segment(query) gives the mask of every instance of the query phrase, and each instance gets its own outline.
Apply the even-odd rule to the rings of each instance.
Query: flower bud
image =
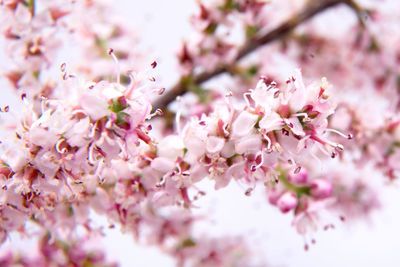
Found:
[[[308,179],[308,173],[306,169],[305,168],[301,168],[297,173],[290,172],[288,176],[289,181],[295,184],[306,184]]]
[[[286,192],[278,199],[277,204],[278,208],[284,213],[288,212],[293,209],[297,207],[298,201],[297,197],[294,193],[288,192]]]
[[[316,179],[311,183],[311,187],[310,192],[313,197],[317,199],[320,199],[327,198],[331,196],[333,191],[333,187],[331,183],[323,179]]]

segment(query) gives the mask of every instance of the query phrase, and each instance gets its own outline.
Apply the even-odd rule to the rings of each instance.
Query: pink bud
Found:
[[[286,192],[281,196],[277,202],[277,205],[280,210],[284,213],[288,212],[293,209],[297,207],[298,201],[297,197],[294,193],[288,192]]]
[[[303,184],[307,183],[308,177],[308,173],[306,169],[305,168],[301,168],[297,173],[291,172],[289,173],[288,177],[290,181],[291,182],[295,184]]]
[[[315,179],[311,184],[311,188],[310,192],[313,197],[317,199],[321,199],[330,197],[331,196],[333,191],[333,187],[331,183],[323,179]]]

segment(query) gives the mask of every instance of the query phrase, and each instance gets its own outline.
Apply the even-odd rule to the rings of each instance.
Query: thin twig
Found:
[[[238,61],[260,47],[283,37],[289,33],[299,25],[321,12],[329,8],[337,5],[343,3],[354,9],[359,14],[358,6],[351,0],[312,0],[303,10],[278,26],[265,34],[250,40],[246,43],[243,46],[239,51],[236,61]],[[181,79],[178,83],[169,90],[165,92],[163,96],[158,99],[154,104],[154,108],[165,109],[169,103],[175,100],[177,96],[182,95],[188,91],[187,87]],[[230,66],[226,64],[223,64],[216,67],[214,70],[200,73],[192,78],[192,82],[196,84],[200,84],[218,75],[229,71]]]

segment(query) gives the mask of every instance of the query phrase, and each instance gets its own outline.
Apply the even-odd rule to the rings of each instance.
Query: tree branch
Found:
[[[265,34],[250,40],[244,44],[242,48],[239,51],[236,61],[238,61],[260,47],[283,37],[289,33],[299,25],[321,12],[329,8],[337,5],[343,3],[354,9],[355,3],[351,0],[311,0],[309,4],[301,11],[274,29],[273,29]],[[165,109],[169,103],[175,100],[177,96],[182,95],[188,91],[187,87],[181,79],[178,83],[169,90],[165,92],[163,96],[156,101],[153,106],[157,108]],[[193,83],[200,84],[212,78],[229,70],[230,65],[223,64],[218,66],[214,70],[207,72],[203,72],[197,75],[192,78]]]

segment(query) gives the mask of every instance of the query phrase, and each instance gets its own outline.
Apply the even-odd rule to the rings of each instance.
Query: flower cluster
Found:
[[[93,247],[89,240],[83,238],[78,240],[69,240],[65,241],[60,239],[56,240],[52,240],[51,234],[46,234],[39,240],[38,254],[29,256],[29,253],[19,254],[12,251],[3,251],[0,257],[0,262],[1,266],[9,267],[16,266],[49,266],[90,266],[113,267],[117,266],[117,263],[112,263],[107,261],[103,252]]]
[[[344,150],[342,145],[330,140],[330,133],[337,133],[350,140],[351,135],[344,135],[333,129],[328,129],[328,117],[334,113],[335,105],[328,98],[326,91],[329,87],[325,78],[321,84],[313,83],[307,86],[303,83],[301,74],[298,70],[295,75],[288,80],[285,88],[279,88],[274,81],[268,85],[263,77],[255,88],[244,94],[244,101],[238,103],[228,94],[224,101],[215,105],[215,110],[209,114],[191,118],[181,130],[179,135],[170,135],[161,140],[158,145],[156,155],[151,164],[157,175],[162,177],[159,186],[169,190],[163,194],[164,198],[179,194],[178,188],[185,190],[206,176],[215,181],[215,189],[220,189],[228,185],[232,179],[247,187],[246,194],[250,195],[257,183],[262,183],[268,188],[270,202],[284,212],[296,209],[296,213],[300,213],[306,209],[306,201],[318,201],[332,196],[333,186],[330,181],[323,178],[309,178],[307,170],[310,161],[318,161],[322,154],[334,158]],[[185,198],[183,203],[188,204]]]
[[[255,37],[261,28],[265,27],[266,21],[266,16],[262,13],[267,2],[259,0],[244,1],[242,0],[218,0],[205,4],[200,1],[198,3],[199,13],[192,17],[192,22],[196,31],[196,37],[193,41],[183,44],[178,56],[183,73],[188,74],[202,70],[208,71],[223,63],[228,63],[233,64],[238,52],[238,40],[240,45],[241,40],[251,39]],[[240,36],[240,38],[231,37],[232,34],[236,36]]]

